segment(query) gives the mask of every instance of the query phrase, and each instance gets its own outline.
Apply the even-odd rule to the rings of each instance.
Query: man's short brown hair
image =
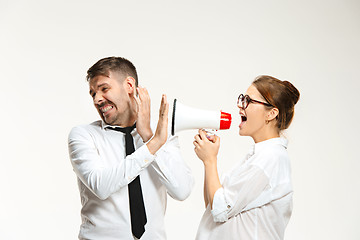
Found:
[[[124,78],[128,77],[129,76],[134,78],[136,86],[138,86],[138,78],[136,69],[134,65],[128,60],[124,58],[120,57],[108,57],[102,59],[97,62],[91,67],[88,69],[86,78],[88,82],[89,81],[95,77],[100,75],[103,76],[109,77],[110,76],[110,72],[118,73],[124,76]]]

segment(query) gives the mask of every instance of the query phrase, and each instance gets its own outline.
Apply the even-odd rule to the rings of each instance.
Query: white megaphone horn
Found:
[[[175,131],[176,132],[188,129],[209,129],[218,130],[229,129],[231,124],[231,114],[220,111],[213,111],[198,109],[186,106],[178,102],[177,99],[174,99],[172,117],[171,134],[175,136]]]

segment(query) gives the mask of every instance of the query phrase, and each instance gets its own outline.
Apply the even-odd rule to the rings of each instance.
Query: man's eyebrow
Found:
[[[105,85],[108,85],[108,83],[103,83],[95,87],[96,89],[100,88]],[[90,89],[89,94],[92,95],[93,91],[91,90]]]
[[[108,83],[103,83],[99,85],[98,84],[97,88],[100,88],[105,85],[108,85]]]

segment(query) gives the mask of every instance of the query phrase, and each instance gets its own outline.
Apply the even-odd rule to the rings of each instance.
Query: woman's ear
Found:
[[[136,85],[135,81],[136,82],[134,78],[130,76],[129,76],[125,79],[124,84],[125,82],[125,88],[129,95],[130,93],[130,95],[136,93]]]
[[[279,112],[278,108],[272,108],[272,109],[268,111],[266,118],[267,119],[265,120],[269,122],[273,120],[278,116]]]

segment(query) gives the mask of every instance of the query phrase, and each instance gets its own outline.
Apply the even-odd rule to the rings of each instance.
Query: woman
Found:
[[[194,141],[196,155],[203,161],[205,170],[204,181],[204,198],[206,210],[201,220],[196,239],[200,240],[239,239],[243,240],[256,239],[262,240],[273,239],[283,239],[285,228],[292,213],[292,189],[290,173],[290,162],[287,152],[287,140],[280,137],[281,131],[288,128],[294,115],[294,106],[298,101],[300,93],[289,81],[282,81],[270,76],[258,76],[248,89],[245,95],[240,94],[238,101],[239,114],[242,119],[239,132],[241,136],[249,136],[253,138],[255,145],[241,162],[223,176],[221,182],[218,176],[217,165],[217,156],[221,139],[217,136],[207,136],[205,132],[200,130]]]

